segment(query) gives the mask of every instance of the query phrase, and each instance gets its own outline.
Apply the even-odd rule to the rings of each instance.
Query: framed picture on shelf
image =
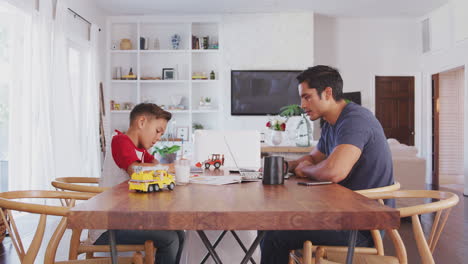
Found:
[[[175,80],[175,76],[176,74],[174,68],[163,68],[163,70],[162,74],[163,78],[161,79],[166,80]]]
[[[176,130],[176,138],[179,138],[185,141],[188,141],[189,139],[189,131],[188,127],[177,127]]]

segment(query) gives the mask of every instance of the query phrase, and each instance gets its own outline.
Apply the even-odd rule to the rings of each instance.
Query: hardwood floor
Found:
[[[460,203],[453,209],[434,253],[435,263],[442,263],[459,264],[466,263],[465,252],[468,252],[468,237],[463,234],[468,234],[468,205],[464,205],[468,198],[464,197],[462,193],[455,190],[441,187],[441,190],[451,191],[457,193],[460,197]],[[411,223],[407,221],[403,221],[401,225],[400,232],[408,252],[408,260],[410,264],[420,263],[419,257],[411,228]],[[25,245],[29,245],[34,234],[37,223],[38,217],[33,215],[26,215],[17,218],[18,227],[24,240]],[[15,250],[8,236],[0,246],[0,264],[13,264],[20,263]],[[57,256],[57,260],[62,260],[67,259],[70,235],[67,230],[58,249]],[[48,225],[44,240],[47,242],[60,218],[51,216],[48,220]],[[394,251],[391,242],[387,235],[384,239],[386,254],[391,255]],[[433,215],[424,215],[422,218],[422,224],[426,229],[432,224]],[[45,243],[39,253],[35,263],[42,263],[45,249]]]

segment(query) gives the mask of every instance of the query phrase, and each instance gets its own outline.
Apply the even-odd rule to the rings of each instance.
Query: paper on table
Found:
[[[222,185],[236,183],[240,183],[241,181],[241,176],[191,176],[190,179],[190,183],[202,184],[215,185]]]

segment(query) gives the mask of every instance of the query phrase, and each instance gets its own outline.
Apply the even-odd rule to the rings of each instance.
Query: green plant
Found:
[[[295,104],[291,104],[293,105],[288,105],[281,108],[280,111],[280,116],[289,118],[293,116],[300,116],[305,113],[304,112],[304,111],[299,105]]]
[[[193,123],[193,130],[204,129],[203,125],[199,123]]]
[[[211,98],[209,97],[205,97],[205,101],[206,103],[210,103],[211,102]]]
[[[163,157],[166,157],[166,155],[174,153],[180,150],[181,148],[181,147],[177,145],[172,145],[174,146],[154,147],[154,150],[152,154],[153,155],[156,153]]]

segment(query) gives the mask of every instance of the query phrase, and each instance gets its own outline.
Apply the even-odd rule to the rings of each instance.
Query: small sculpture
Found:
[[[171,38],[173,50],[174,49],[176,50],[179,49],[179,45],[181,40],[181,38],[178,34],[174,34]]]

